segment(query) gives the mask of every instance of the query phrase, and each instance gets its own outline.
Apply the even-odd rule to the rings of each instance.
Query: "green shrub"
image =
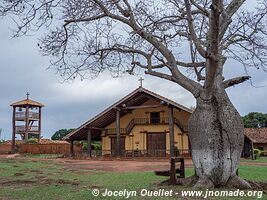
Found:
[[[102,147],[101,144],[97,143],[92,143],[91,145],[91,149],[94,150],[101,150]],[[85,142],[82,143],[82,148],[83,150],[87,150],[88,148],[88,144]]]
[[[29,139],[26,143],[29,144],[38,144],[38,140],[34,138]]]
[[[1,144],[5,143],[5,140],[1,139],[0,141],[0,145]]]
[[[253,149],[255,157],[256,157],[256,159],[260,157],[263,152],[262,150],[258,149]]]
[[[101,144],[97,143],[93,144],[92,143],[93,150],[101,150],[102,147]]]
[[[88,148],[88,144],[87,143],[83,143],[82,146],[82,150],[87,150]]]

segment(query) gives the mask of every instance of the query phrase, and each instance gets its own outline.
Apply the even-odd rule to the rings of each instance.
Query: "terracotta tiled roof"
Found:
[[[11,106],[28,106],[26,105],[40,107],[44,107],[44,105],[36,101],[29,99],[26,99],[19,101],[11,104]]]
[[[267,143],[267,128],[245,128],[245,135],[254,143]]]

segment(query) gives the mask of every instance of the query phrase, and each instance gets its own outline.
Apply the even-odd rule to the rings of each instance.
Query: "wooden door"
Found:
[[[111,154],[112,156],[116,156],[116,149],[117,139],[116,137],[112,137],[111,140]],[[125,137],[121,137],[120,140],[120,151],[121,155],[124,155],[125,149]]]
[[[164,133],[147,133],[147,150],[148,156],[155,157],[166,157],[166,134]]]

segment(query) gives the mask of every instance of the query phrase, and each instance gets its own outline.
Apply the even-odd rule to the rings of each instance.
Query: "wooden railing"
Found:
[[[15,118],[18,119],[25,119],[26,117],[26,112],[16,112],[15,114]],[[29,118],[32,119],[39,119],[39,114],[34,112],[29,112],[28,115]]]
[[[155,157],[153,158],[160,157],[169,157],[170,155],[170,150],[166,149],[162,149],[146,150],[139,150],[135,149],[137,150],[121,150],[120,155],[121,153],[120,157],[136,158],[141,157]],[[91,156],[94,157],[114,157],[116,153],[110,150],[91,150]],[[175,153],[175,157],[180,157],[178,156],[187,157],[191,157],[191,154],[189,149],[176,149]],[[87,150],[85,150],[81,152],[74,152],[75,156],[78,157],[88,157],[88,153]]]
[[[19,133],[25,133],[26,131],[26,127],[23,125],[19,126],[16,126],[16,132]],[[37,132],[38,130],[38,126],[29,126],[28,128],[28,132]]]
[[[120,133],[125,134],[129,134],[131,132],[135,125],[142,125],[159,124],[168,124],[169,122],[169,118],[165,117],[161,117],[163,118],[159,118],[158,121],[158,123],[154,123],[158,120],[155,120],[148,118],[135,118],[130,121],[126,127],[127,128],[122,128],[120,129]],[[182,125],[182,123],[176,118],[174,118],[174,123],[180,128],[182,132],[188,132],[188,126]],[[105,133],[108,134],[116,134],[116,128],[113,128],[109,129],[105,129]]]

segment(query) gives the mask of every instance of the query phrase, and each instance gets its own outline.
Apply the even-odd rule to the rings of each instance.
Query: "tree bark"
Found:
[[[226,186],[227,184],[232,185],[240,185],[240,188],[250,188],[249,184],[243,180],[237,177],[236,173],[243,146],[244,138],[244,128],[239,114],[230,101],[224,89],[224,88],[217,89],[212,92],[211,98],[207,99],[202,98],[206,95],[203,95],[197,98],[197,105],[195,110],[191,116],[189,122],[189,136],[191,144],[193,161],[198,179],[197,183],[195,184],[195,188],[209,188]]]

